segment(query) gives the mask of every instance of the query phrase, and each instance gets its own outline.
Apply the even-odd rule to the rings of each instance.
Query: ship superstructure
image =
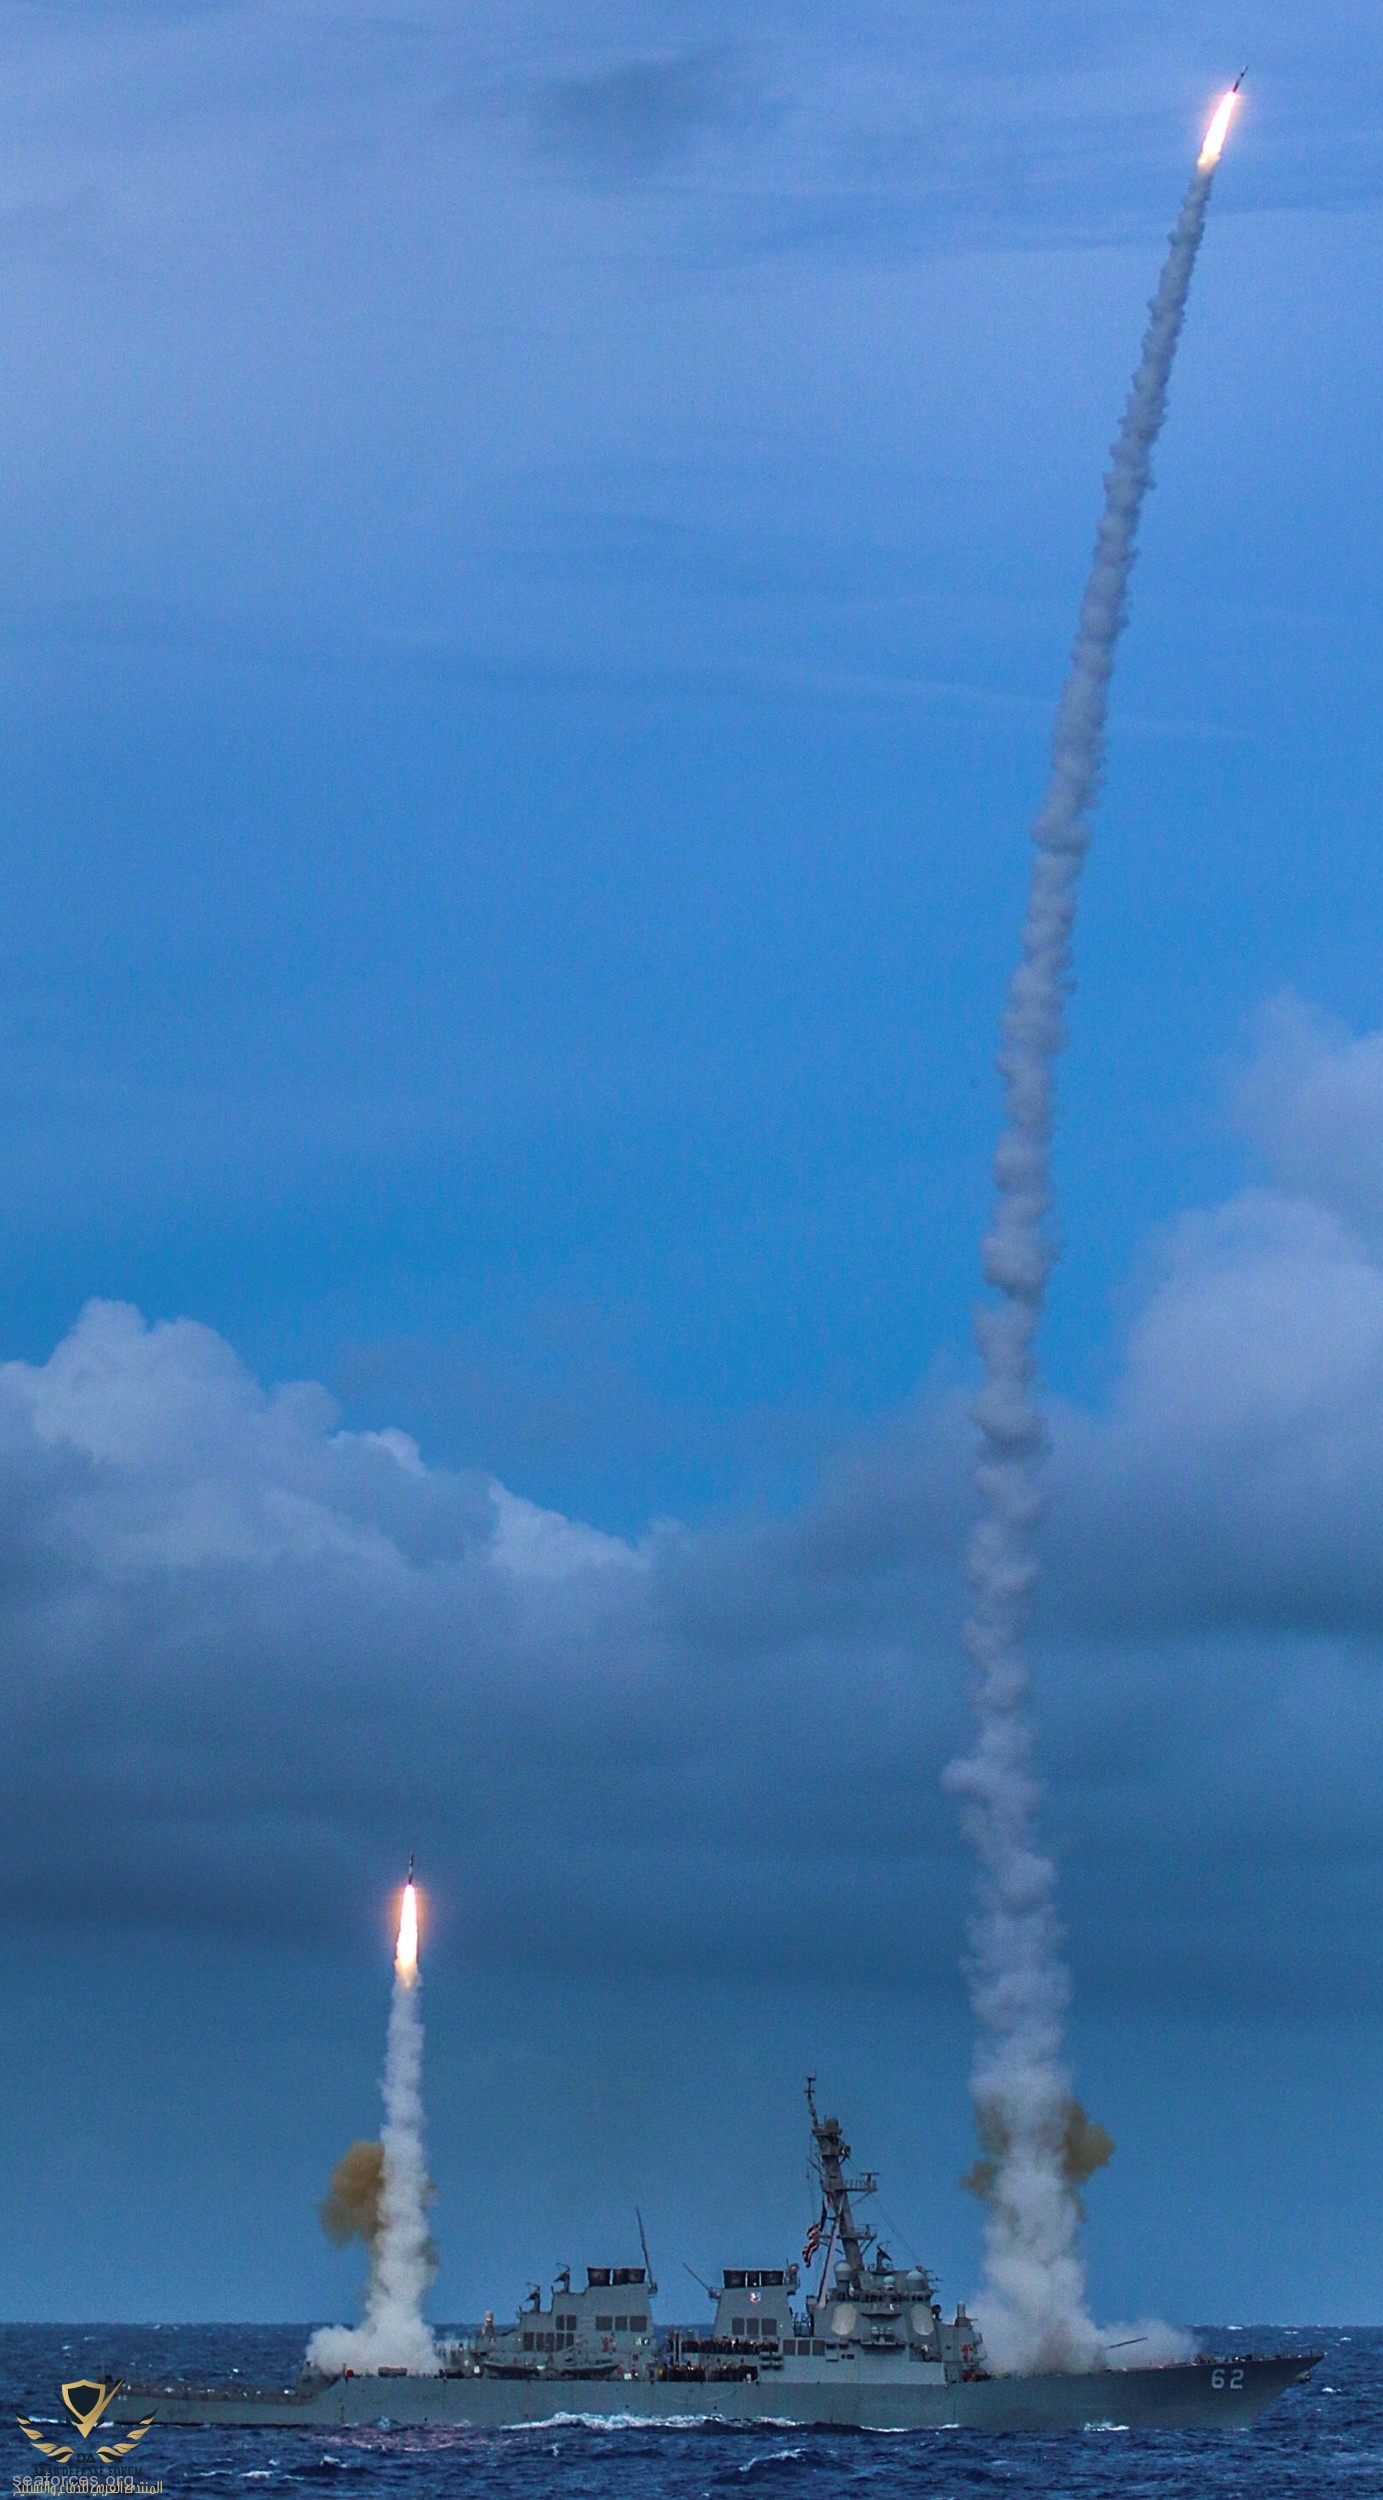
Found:
[[[799,2266],[725,2269],[709,2333],[678,2331],[669,2336],[664,2375],[699,2380],[773,2372],[785,2385],[879,2385],[902,2368],[907,2386],[943,2385],[984,2375],[984,2353],[978,2331],[962,2305],[945,2321],[930,2272],[920,2265],[897,2267],[873,2230],[857,2218],[854,2201],[877,2193],[874,2174],[846,2175],[851,2153],[837,2118],[818,2114],[812,2077],[807,2085],[815,2173],[821,2190],[821,2214],[809,2232],[803,2262],[820,2259],[819,2277],[800,2307],[793,2306],[800,2285]]]
[[[647,2264],[639,2266],[588,2266],[585,2285],[573,2291],[570,2268],[561,2268],[545,2303],[537,2286],[532,2287],[516,2326],[498,2329],[489,2315],[476,2337],[449,2350],[449,2367],[480,2367],[490,2374],[523,2377],[540,2375],[614,2378],[640,2374],[657,2358],[652,2303],[658,2289]]]

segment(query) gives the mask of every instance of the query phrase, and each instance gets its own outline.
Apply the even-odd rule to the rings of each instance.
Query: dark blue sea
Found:
[[[386,2494],[389,2500],[491,2500],[809,2500],[1058,2500],[1346,2500],[1383,2494],[1383,2330],[1250,2328],[1207,2330],[1204,2342],[1274,2349],[1325,2347],[1326,2359],[1307,2388],[1291,2390],[1254,2430],[1211,2434],[1093,2432],[1047,2439],[993,2438],[952,2431],[893,2434],[707,2426],[611,2428],[539,2425],[508,2431],[154,2431],[139,2454],[142,2478],[188,2500],[308,2500],[308,2495]],[[295,2375],[309,2331],[304,2327],[0,2326],[0,2415],[14,2484],[44,2467],[12,2422],[15,2411],[52,2414],[60,2381],[106,2373],[285,2384]]]

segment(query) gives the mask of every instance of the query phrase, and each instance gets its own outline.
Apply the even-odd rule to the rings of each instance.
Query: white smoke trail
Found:
[[[389,2023],[383,2091],[385,2121],[381,2134],[384,2157],[379,2226],[372,2242],[364,2321],[358,2328],[324,2328],[312,2335],[306,2352],[309,2364],[325,2371],[375,2372],[381,2367],[402,2367],[416,2374],[436,2375],[441,2363],[433,2335],[421,2316],[421,2304],[436,2266],[425,2216],[428,2196],[421,2087],[423,2044],[417,1965],[398,1962],[396,1968]]]
[[[1036,1386],[1035,1341],[1056,1246],[1048,1230],[1055,1059],[1061,1046],[1077,888],[1101,777],[1109,679],[1121,628],[1138,524],[1213,179],[1213,165],[1198,165],[1173,232],[1112,461],[1069,672],[1055,719],[1051,779],[1037,823],[1021,960],[1010,986],[1002,1031],[1005,1120],[995,1159],[996,1213],[982,1252],[984,1275],[1002,1299],[978,1313],[977,1330],[985,1377],[973,1411],[982,1441],[975,1475],[983,1509],[966,1554],[972,1604],[964,1638],[973,1669],[978,1731],[974,1752],[947,1772],[979,1860],[978,1906],[970,1927],[970,1990],[981,2033],[971,2085],[1006,2145],[989,2206],[986,2236],[988,2291],[977,2309],[993,2366],[1005,2370],[1090,2367],[1101,2359],[1102,2340],[1087,2312],[1078,2197],[1062,2169],[1062,2139],[1071,2087],[1062,2046],[1070,1988],[1055,1905],[1055,1868],[1039,1843],[1028,1668],[1023,1643],[1033,1582],[1046,1434]]]

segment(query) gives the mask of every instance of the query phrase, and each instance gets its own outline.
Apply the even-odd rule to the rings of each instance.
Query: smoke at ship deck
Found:
[[[434,2337],[422,2317],[421,2305],[437,2264],[425,2217],[429,2189],[424,2152],[424,2121],[421,2091],[423,2032],[420,2012],[416,1892],[411,1880],[405,1888],[397,1945],[383,2088],[385,2111],[375,2197],[359,2163],[347,2184],[356,2194],[354,2228],[361,2228],[371,2254],[364,2318],[359,2328],[325,2327],[310,2338],[307,2361],[322,2370],[370,2372],[397,2366],[418,2374],[435,2375],[440,2365]]]
[[[991,2361],[1005,2371],[1092,2367],[1106,2346],[1086,2307],[1080,2200],[1067,2152],[1072,2096],[1063,2038],[1070,1988],[1056,1906],[1056,1868],[1041,1843],[1029,1672],[1024,1643],[1034,1579],[1047,1432],[1036,1375],[1036,1341],[1056,1247],[1049,1228],[1055,1061],[1061,1047],[1078,884],[1102,770],[1109,682],[1123,621],[1137,530],[1218,157],[1233,109],[1233,90],[1214,115],[1170,241],[1109,473],[1072,659],[1054,723],[1051,780],[1035,826],[1028,906],[1001,1034],[1006,1117],[995,1158],[996,1212],[982,1251],[985,1278],[1001,1298],[976,1318],[984,1381],[973,1410],[981,1445],[975,1476],[982,1511],[966,1553],[972,1606],[965,1630],[979,1730],[973,1751],[947,1771],[979,1863],[978,1902],[970,1924],[969,1986],[980,2033],[971,2082],[985,2155],[987,2296],[977,2306]]]

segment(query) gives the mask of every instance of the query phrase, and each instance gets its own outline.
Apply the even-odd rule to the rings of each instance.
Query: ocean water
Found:
[[[1206,2345],[1279,2349],[1325,2347],[1326,2359],[1307,2388],[1291,2390],[1252,2431],[1208,2434],[1097,2432],[1035,2440],[944,2431],[899,2434],[754,2428],[543,2425],[485,2434],[468,2431],[154,2431],[139,2452],[144,2477],[189,2500],[306,2500],[309,2494],[379,2494],[389,2500],[723,2500],[835,2500],[1106,2500],[1372,2500],[1383,2493],[1383,2330],[1249,2328],[1205,2330]],[[108,2371],[283,2385],[295,2375],[309,2331],[304,2327],[88,2325],[0,2327],[0,2421],[15,2479],[43,2466],[13,2423],[13,2412],[52,2413],[60,2380]]]

